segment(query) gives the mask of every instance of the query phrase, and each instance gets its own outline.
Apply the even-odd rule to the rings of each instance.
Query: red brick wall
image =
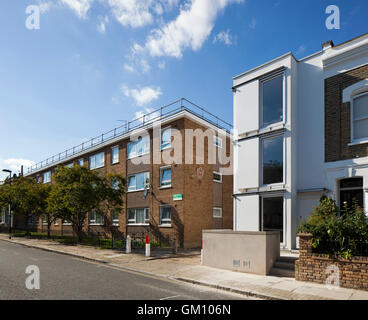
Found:
[[[330,258],[325,255],[317,254],[312,254],[312,247],[311,243],[312,235],[306,234],[299,234],[299,240],[300,256],[295,265],[295,279],[301,281],[309,281],[322,284],[326,284],[326,279],[332,275],[327,273],[326,274],[327,267],[334,266],[338,268],[339,272],[339,286],[341,287],[357,289],[368,290],[368,257],[354,257],[350,260],[339,258]]]

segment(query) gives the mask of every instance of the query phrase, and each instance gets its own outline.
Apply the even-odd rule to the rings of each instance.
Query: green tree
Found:
[[[10,201],[11,205],[11,208],[15,215],[19,215],[23,217],[27,226],[30,218],[32,216],[36,219],[47,212],[47,200],[50,189],[48,185],[39,184],[33,179],[29,177],[18,177],[12,179],[12,184],[6,183],[0,186],[0,207],[5,207]]]
[[[56,171],[48,202],[48,212],[52,212],[55,218],[71,222],[74,231],[77,235],[79,241],[81,241],[83,234],[83,230],[88,213],[95,211],[104,211],[105,213],[109,210],[114,209],[121,212],[123,201],[123,196],[125,193],[125,180],[122,175],[112,174],[107,174],[103,175],[82,166],[75,165],[73,168],[59,167]]]

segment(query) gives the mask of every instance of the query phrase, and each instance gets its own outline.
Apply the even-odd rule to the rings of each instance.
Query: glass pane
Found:
[[[362,209],[363,207],[363,189],[359,189],[357,190],[351,190],[341,191],[340,194],[340,206],[342,207],[346,204],[349,206],[353,205],[355,201]]]
[[[263,212],[263,231],[280,231],[280,242],[283,242],[283,197],[274,197],[272,198],[263,198],[263,208],[262,206]]]
[[[144,148],[144,144],[142,138],[139,138],[139,139],[136,144],[137,151],[137,155],[142,155],[143,153]]]
[[[263,184],[282,183],[283,181],[283,136],[274,138],[268,139],[263,140]]]
[[[276,78],[267,81],[263,83],[263,127],[267,126],[274,123],[281,122],[283,119],[283,76]]]
[[[350,188],[363,187],[363,178],[352,178],[350,179],[345,179],[340,181],[340,188]]]
[[[136,177],[134,176],[132,176],[128,178],[128,188],[129,192],[131,190],[135,190],[136,188]]]
[[[145,215],[146,223],[149,223],[149,210],[147,207],[145,210]]]
[[[144,182],[145,173],[141,173],[136,175],[136,189],[139,190],[144,189],[145,181]]]
[[[360,120],[354,121],[354,125],[353,123],[354,129],[354,139],[368,138],[368,119],[363,119],[365,120]]]
[[[362,117],[368,117],[368,94],[365,95],[354,99],[354,119],[356,119]]]
[[[166,130],[162,131],[161,138],[161,147],[163,148],[171,146],[171,129],[164,129]]]
[[[143,224],[145,221],[145,210],[143,209],[136,209],[136,223],[141,224]]]
[[[162,172],[161,184],[164,185],[166,185],[171,183],[171,169],[164,169],[160,172]]]
[[[135,209],[128,209],[128,220],[135,220]]]
[[[136,150],[136,144],[134,142],[130,142],[129,144],[128,142],[128,158],[130,158],[134,156],[135,156]]]
[[[161,220],[166,220],[171,219],[171,207],[162,207],[160,208],[161,212]]]
[[[112,149],[112,163],[117,163],[119,160],[119,151],[118,147],[116,147]]]
[[[150,150],[150,136],[146,135],[148,136],[146,136],[143,138],[144,148],[144,153],[148,153]]]
[[[89,165],[90,169],[94,169],[96,167],[95,156],[91,156],[89,159]]]
[[[100,167],[104,166],[104,153],[100,153],[96,155],[96,167]]]

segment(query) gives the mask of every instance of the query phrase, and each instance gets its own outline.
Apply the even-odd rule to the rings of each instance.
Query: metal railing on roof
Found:
[[[133,131],[137,129],[142,128],[156,121],[161,120],[182,111],[187,111],[208,122],[220,129],[230,133],[232,128],[232,125],[188,100],[184,98],[178,100],[153,111],[102,134],[78,145],[59,153],[28,168],[27,173],[29,174],[58,162],[72,158],[75,155],[93,148],[106,142]]]

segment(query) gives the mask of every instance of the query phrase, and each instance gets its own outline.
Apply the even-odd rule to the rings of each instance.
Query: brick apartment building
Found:
[[[203,229],[232,229],[233,213],[232,195],[233,179],[230,163],[222,165],[221,161],[226,157],[230,158],[231,154],[230,125],[199,107],[190,103],[185,98],[176,102],[130,122],[105,134],[50,158],[28,169],[25,175],[34,177],[41,183],[52,183],[52,178],[57,166],[71,166],[77,163],[103,173],[115,173],[125,175],[127,183],[123,210],[118,214],[110,212],[99,215],[90,212],[85,232],[93,233],[102,232],[117,232],[124,236],[137,233],[150,234],[153,241],[158,240],[168,242],[176,236],[181,247],[199,247],[201,242],[201,233]],[[67,222],[55,221],[50,230],[62,230],[66,234],[71,231],[71,225]],[[200,135],[191,140],[186,132],[206,132],[207,136],[202,144]],[[30,223],[39,231],[45,231],[47,227],[41,219]],[[188,159],[189,149],[193,151],[193,162]],[[220,171],[227,167],[225,175]],[[169,164],[162,159],[170,159]],[[214,161],[209,160],[212,153]]]

